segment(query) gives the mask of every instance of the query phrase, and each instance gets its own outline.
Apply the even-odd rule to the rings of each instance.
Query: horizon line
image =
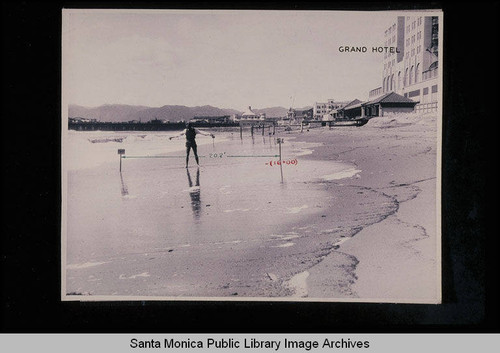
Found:
[[[232,110],[241,111],[237,108],[225,107],[221,107],[209,104],[199,105],[190,106],[181,104],[165,104],[161,106],[152,106],[140,104],[118,103],[105,103],[98,105],[91,106],[74,103],[68,103],[68,107],[73,105],[74,106],[79,106],[85,108],[96,108],[104,106],[130,106],[152,108],[161,108],[167,106],[175,106],[191,108],[204,107],[210,107],[220,109],[228,109]],[[251,109],[261,110],[262,109],[280,108],[287,109],[291,108],[296,109],[292,107],[287,108],[287,107],[279,105],[265,107],[263,108],[257,108],[251,105],[250,104]],[[314,107],[314,103],[309,105],[305,105],[300,108],[309,107]],[[348,100],[338,100],[338,102],[343,102]]]

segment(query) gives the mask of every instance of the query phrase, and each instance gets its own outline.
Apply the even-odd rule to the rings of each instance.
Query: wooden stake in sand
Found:
[[[119,170],[121,174],[122,168],[122,157],[125,153],[125,149],[118,149],[118,153],[120,160]]]
[[[281,148],[281,144],[284,143],[284,139],[282,138],[277,138],[277,142],[279,146],[279,161],[281,176],[281,183],[283,183],[283,178],[282,165]]]

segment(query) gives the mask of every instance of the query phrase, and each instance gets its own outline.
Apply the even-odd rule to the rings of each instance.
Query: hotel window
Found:
[[[413,44],[415,41],[415,36],[414,34],[411,38],[411,43]]]
[[[437,85],[435,85],[431,87],[431,101],[433,102],[437,101],[437,93],[438,89]]]
[[[406,45],[409,46],[410,44],[410,38],[408,38],[406,42]]]
[[[421,45],[418,45],[417,50],[417,54],[420,53],[421,49]]]
[[[409,92],[408,95],[409,98],[417,96],[421,95],[420,94],[420,90],[416,90]]]

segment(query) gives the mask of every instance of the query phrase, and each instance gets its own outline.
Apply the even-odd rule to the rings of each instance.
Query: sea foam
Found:
[[[337,180],[354,177],[360,174],[361,170],[352,167],[347,169],[346,169],[336,172],[332,174],[322,176],[321,178],[326,181]]]
[[[79,131],[69,130],[63,137],[63,145],[62,149],[63,157],[63,165],[65,170],[77,170],[97,167],[103,164],[108,163],[117,162],[119,158],[117,153],[118,149],[125,149],[125,156],[159,156],[174,152],[185,152],[185,141],[182,137],[169,140],[169,137],[178,135],[179,131],[159,133],[143,132],[83,131]],[[197,138],[197,145],[205,145],[213,143],[212,138],[202,135]],[[217,143],[226,141],[225,136],[217,136]]]

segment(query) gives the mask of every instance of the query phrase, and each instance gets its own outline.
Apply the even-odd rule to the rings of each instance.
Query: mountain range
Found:
[[[178,121],[182,120],[187,121],[195,117],[208,116],[220,116],[238,114],[243,112],[232,109],[219,108],[208,105],[202,106],[190,107],[179,105],[167,105],[160,107],[150,107],[137,105],[111,104],[102,105],[97,107],[85,107],[73,104],[68,106],[68,117],[74,118],[78,117],[83,118],[94,119],[105,122],[125,122],[135,120],[145,122],[156,119],[172,121]],[[252,109],[257,114],[265,113],[269,117],[277,117],[286,116],[287,108],[279,107],[272,107],[261,109]]]

